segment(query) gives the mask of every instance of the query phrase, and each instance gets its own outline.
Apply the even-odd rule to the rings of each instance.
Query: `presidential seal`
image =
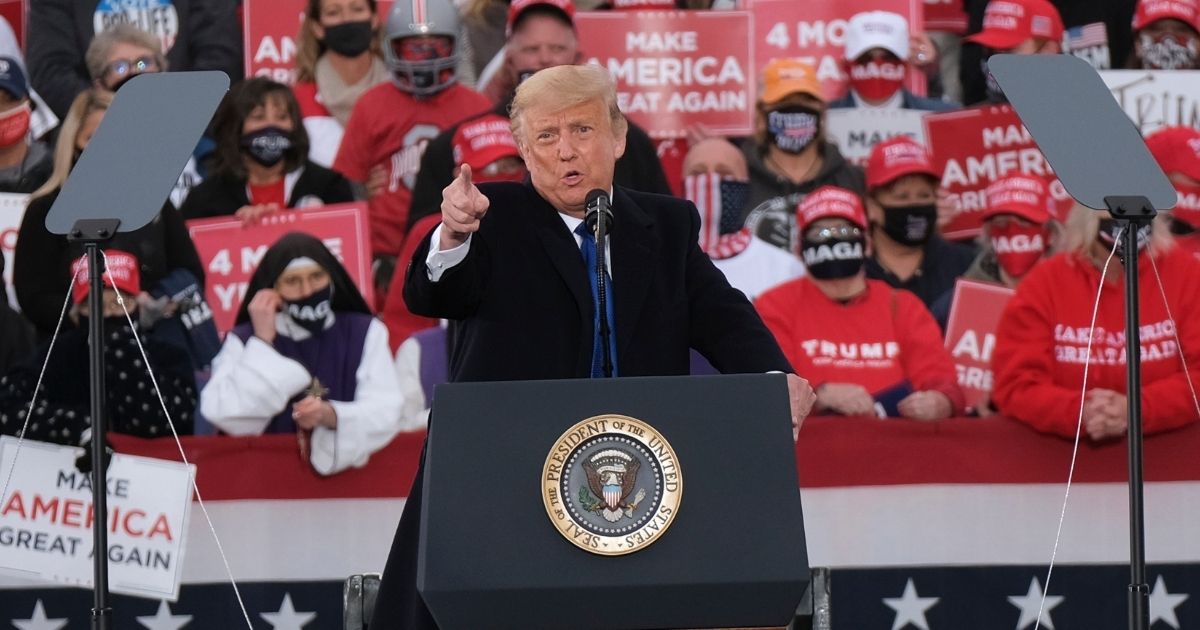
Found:
[[[622,415],[602,415],[583,420],[564,433],[554,444],[544,465],[542,481],[542,493],[545,507],[552,523],[567,540],[588,552],[603,555],[624,555],[641,549],[659,539],[677,515],[682,494],[683,480],[675,452],[661,434],[645,422]]]

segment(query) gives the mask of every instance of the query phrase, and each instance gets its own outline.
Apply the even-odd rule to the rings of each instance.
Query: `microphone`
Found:
[[[587,193],[585,205],[585,222],[591,232],[596,233],[598,224],[603,218],[603,232],[608,232],[611,228],[613,221],[613,217],[609,195],[605,190],[595,189]]]

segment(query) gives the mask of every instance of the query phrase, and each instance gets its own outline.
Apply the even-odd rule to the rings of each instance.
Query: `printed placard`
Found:
[[[859,165],[865,164],[875,144],[899,136],[906,136],[921,144],[926,145],[925,133],[922,118],[926,112],[906,109],[845,108],[828,110],[826,114],[826,128],[827,138],[838,145],[840,153],[848,160]]]
[[[870,11],[887,11],[902,15],[907,19],[911,33],[919,33],[924,29],[923,0],[807,0],[800,2],[793,0],[749,0],[748,7],[755,15],[754,58],[758,66],[755,76],[761,76],[761,71],[770,60],[777,57],[790,57],[813,63],[828,102],[846,94],[848,82],[844,58],[845,32],[848,20],[858,13]],[[911,92],[923,96],[926,92],[924,76],[910,68],[906,86]]]
[[[691,125],[702,125],[714,134],[740,136],[752,133],[755,97],[755,70],[751,50],[751,14],[744,11],[643,11],[639,12],[588,12],[577,15],[575,21],[581,48],[593,63],[608,69],[616,81],[619,108],[654,138],[683,137]]]
[[[976,409],[988,399],[993,387],[993,376],[991,363],[995,342],[995,332],[1006,304],[1015,292],[1007,287],[995,284],[959,279],[956,284],[945,336],[946,345],[955,364],[959,385],[964,394],[968,410]]]
[[[222,335],[232,328],[251,276],[271,244],[289,232],[304,232],[321,239],[344,266],[369,305],[373,303],[370,246],[366,202],[348,203],[277,212],[264,217],[258,225],[244,227],[240,220],[232,218],[197,219],[188,222],[188,228],[206,272],[206,298],[212,309],[215,324]]]
[[[264,76],[289,85],[295,82],[295,59],[298,49],[298,35],[304,20],[305,0],[246,0],[242,3],[245,68],[246,77]],[[385,24],[393,0],[380,0],[377,5],[377,13],[381,27]]]
[[[1013,109],[1008,105],[984,106],[949,112],[928,114],[923,119],[929,146],[932,150],[935,168],[942,173],[941,185],[955,209],[954,218],[943,228],[943,234],[950,239],[972,239],[980,233],[982,212],[987,206],[985,190],[993,181],[1013,175],[1025,175],[1043,178],[1055,203],[1056,219],[1065,217],[1073,202]]]
[[[0,253],[4,259],[4,273],[3,277],[8,294],[6,298],[13,308],[19,308],[16,300],[13,279],[14,256],[21,222],[28,203],[29,195],[16,193],[0,193]]]
[[[70,585],[90,587],[93,582],[93,500],[90,477],[76,470],[75,461],[83,449],[25,440],[17,457],[17,437],[4,436],[0,438],[0,475],[12,477],[7,494],[0,498],[0,571],[23,577],[33,577]],[[107,472],[107,518],[109,586],[112,592],[174,601],[178,597],[191,503],[195,466],[152,458],[115,454]]]
[[[26,0],[0,0],[0,16],[7,20],[12,28],[15,36],[17,45],[23,50],[25,49],[26,13]]]
[[[1193,71],[1129,70],[1106,70],[1099,73],[1102,79],[1112,92],[1115,99],[1144,136],[1164,126],[1177,126],[1200,127],[1200,86]]]

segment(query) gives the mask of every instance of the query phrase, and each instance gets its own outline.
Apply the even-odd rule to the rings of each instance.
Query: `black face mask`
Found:
[[[865,253],[866,243],[864,237],[852,237],[848,238],[837,238],[819,242],[801,239],[801,255],[808,271],[815,279],[839,279],[851,277],[860,272],[865,263]]]
[[[346,22],[325,28],[325,36],[322,41],[325,46],[334,52],[347,57],[357,57],[369,49],[374,37],[374,31],[369,20]]]
[[[278,127],[268,127],[243,135],[240,141],[241,148],[253,161],[265,167],[271,167],[279,163],[293,147],[290,133]]]
[[[986,78],[986,98],[989,103],[998,104],[1003,104],[1009,102],[995,77],[988,69],[987,58],[981,62],[983,76]]]
[[[285,300],[285,306],[284,311],[294,322],[314,335],[323,331],[332,313],[331,301],[333,289],[331,284],[305,298],[298,300]]]
[[[1185,222],[1172,218],[1169,225],[1171,233],[1176,236],[1185,236],[1193,234],[1197,231],[1196,228]]]
[[[933,236],[936,225],[937,213],[936,205],[932,204],[922,205],[883,207],[884,214],[883,231],[893,240],[905,246],[915,247],[923,245]]]
[[[768,137],[771,143],[785,153],[800,154],[819,137],[821,128],[821,111],[807,107],[798,105],[767,111],[766,118]]]
[[[1113,218],[1104,218],[1099,221],[1097,238],[1108,248],[1112,248],[1122,227]],[[1138,228],[1137,237],[1137,249],[1139,253],[1144,250],[1150,239],[1153,227],[1149,224],[1144,224]]]

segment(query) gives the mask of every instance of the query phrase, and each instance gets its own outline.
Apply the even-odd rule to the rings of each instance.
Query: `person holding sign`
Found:
[[[191,359],[183,349],[143,334],[138,323],[138,302],[133,298],[141,289],[140,262],[132,253],[111,249],[104,251],[107,267],[104,276],[103,309],[105,340],[105,367],[107,415],[110,431],[149,438],[172,435],[163,408],[164,403],[178,435],[191,435],[197,397]],[[70,445],[80,444],[91,425],[87,325],[62,333],[50,354],[49,342],[43,345],[36,354],[0,379],[0,434],[18,435],[29,413],[25,438]],[[73,263],[72,293],[75,317],[88,318],[86,299],[90,289],[86,259],[80,258]],[[44,362],[46,366],[34,407],[28,410]],[[161,402],[146,372],[152,367],[162,397]],[[151,366],[146,365],[134,335],[139,333]],[[131,327],[118,300],[118,290],[133,319]]]
[[[1119,227],[1107,214],[1076,205],[1067,220],[1064,252],[1038,264],[1024,279],[1001,316],[993,358],[994,380],[993,400],[1001,414],[1021,421],[1040,431],[1068,437],[1075,437],[1082,396],[1082,433],[1096,441],[1123,437],[1127,431],[1125,328],[1122,267],[1114,260],[1101,284],[1101,271],[1117,238]],[[1174,244],[1163,214],[1151,224],[1140,228],[1137,237],[1140,275],[1142,407],[1145,433],[1154,433],[1190,424],[1198,420],[1193,393],[1200,385],[1200,262]],[[1091,317],[1098,291],[1099,307],[1093,329]],[[1192,381],[1190,385],[1182,363],[1186,362]]]
[[[957,104],[918,96],[903,87],[907,76],[910,44],[909,25],[904,17],[896,13],[881,11],[870,11],[853,15],[846,25],[845,40],[845,57],[851,87],[845,96],[829,104],[829,108],[852,108],[909,109],[929,111],[945,111],[957,108]]]
[[[935,420],[962,413],[964,402],[951,357],[943,346],[940,330],[922,303],[909,293],[892,288],[882,281],[867,279],[864,270],[870,244],[867,220],[858,194],[828,185],[807,196],[797,209],[797,229],[800,235],[800,251],[809,275],[764,292],[754,304],[793,366],[816,382],[816,409],[818,414],[859,415]]]
[[[884,281],[893,287],[910,291],[929,307],[954,285],[954,281],[967,270],[974,258],[974,251],[970,246],[945,241],[937,232],[937,202],[940,175],[933,166],[931,158],[925,147],[906,137],[902,136],[874,145],[867,166],[867,209],[873,241],[873,253],[866,265],[867,277]]]
[[[300,105],[305,127],[310,139],[309,159],[324,167],[331,167],[341,142],[351,111],[361,95],[371,88],[388,80],[389,72],[384,62],[378,34],[380,24],[376,0],[307,0],[297,44],[296,64],[296,82],[292,88]]]
[[[187,219],[234,215],[248,225],[256,223],[265,215],[285,209],[349,202],[355,200],[350,184],[341,174],[313,163],[308,157],[308,136],[301,120],[300,107],[288,86],[258,76],[232,86],[214,116],[213,130],[217,143],[210,175],[187,195],[180,212]]]
[[[995,181],[986,189],[987,209],[982,213],[983,230],[981,251],[962,277],[966,279],[998,284],[1013,289],[1042,260],[1052,254],[1061,239],[1061,225],[1051,217],[1050,210],[1053,203],[1044,180],[1034,177],[1015,175]],[[952,287],[930,307],[936,319],[944,324],[948,319],[954,291]]]
[[[319,239],[295,231],[281,238],[269,248],[252,276],[235,325],[213,363],[212,377],[201,393],[200,410],[206,420],[230,435],[257,435],[265,433],[296,433],[302,456],[319,474],[328,475],[366,464],[370,455],[388,444],[399,429],[401,400],[385,327],[372,314],[345,269]]]
[[[762,88],[756,107],[756,134],[743,146],[750,172],[751,190],[743,220],[760,237],[789,252],[793,250],[790,225],[796,206],[803,196],[823,185],[834,185],[860,193],[865,192],[863,171],[845,160],[834,144],[826,141],[824,127],[826,105],[814,65],[794,59],[774,59],[765,66],[760,84]]]

